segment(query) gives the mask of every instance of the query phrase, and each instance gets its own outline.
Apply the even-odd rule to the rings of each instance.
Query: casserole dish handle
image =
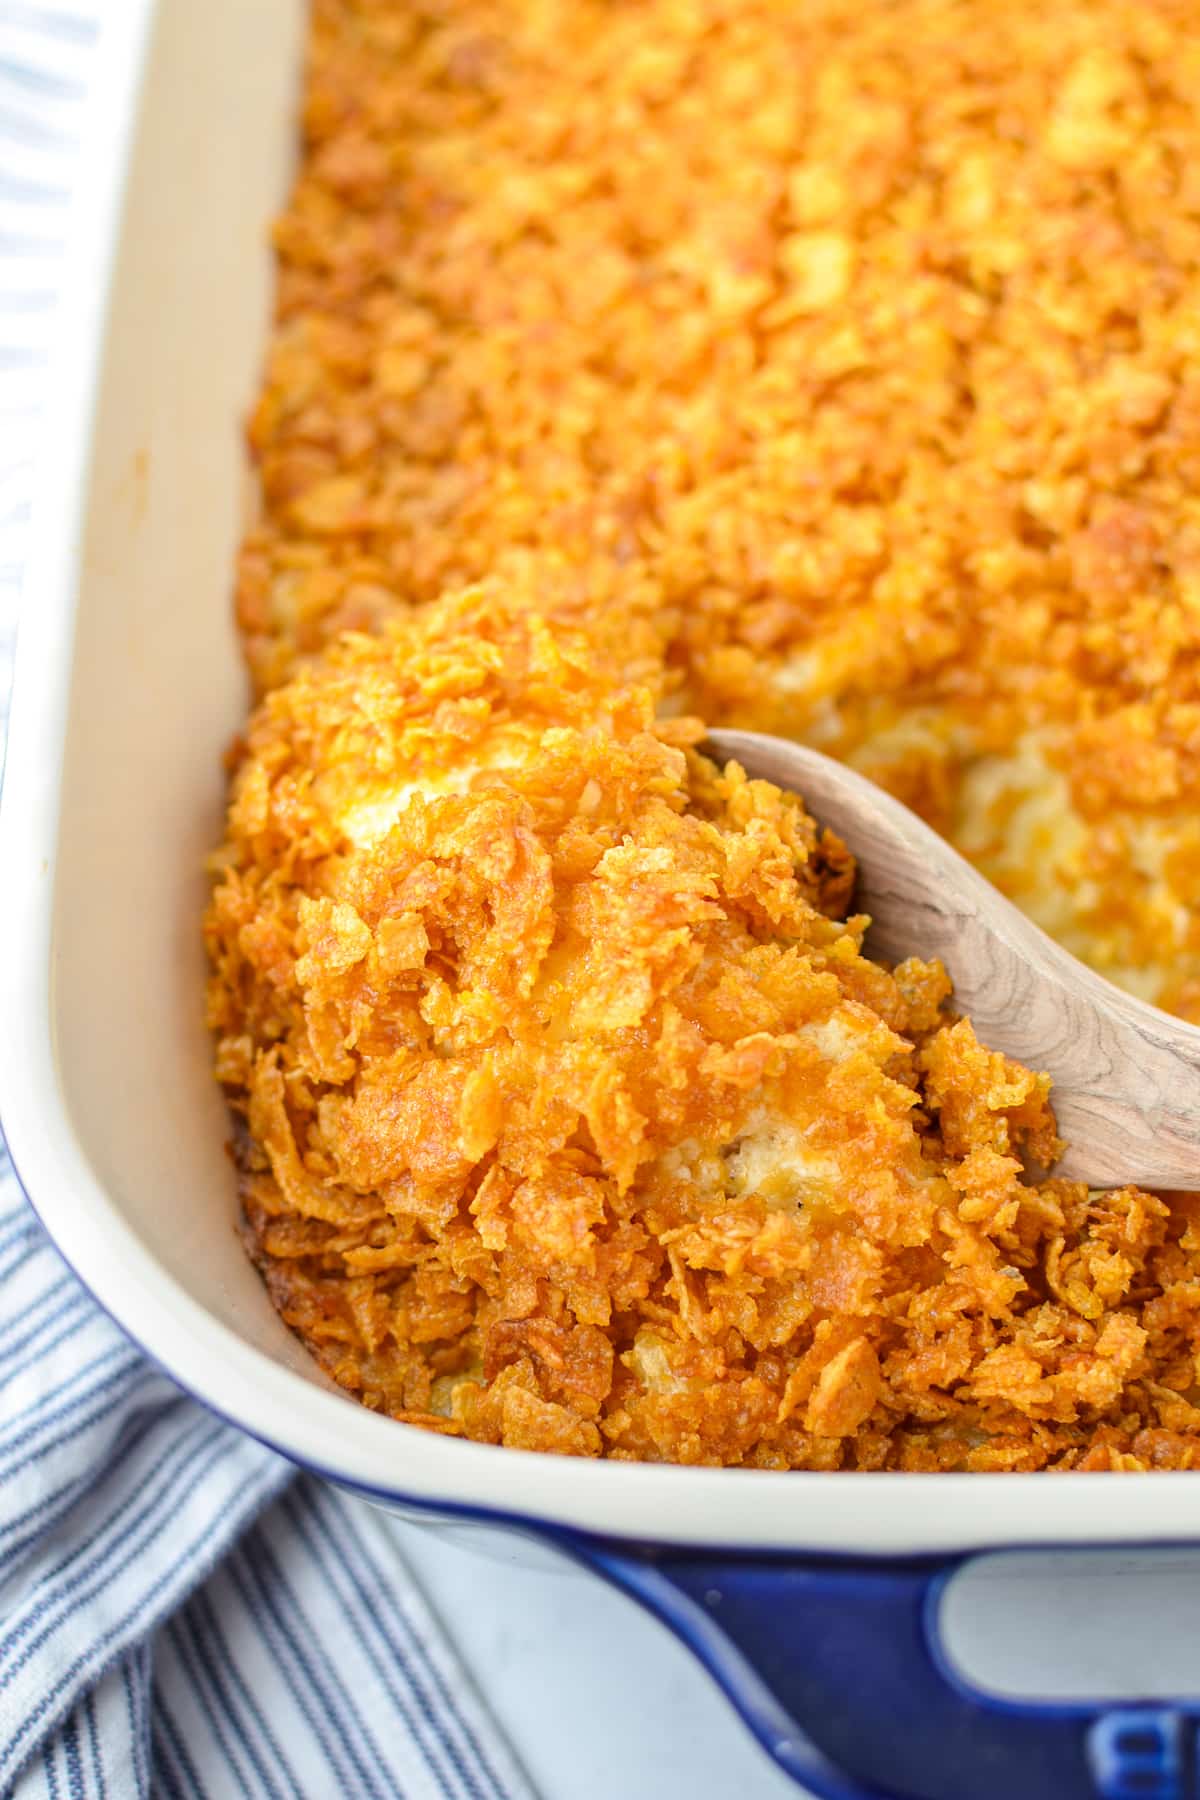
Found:
[[[1195,1794],[1197,1708],[1147,1702],[1122,1708],[1084,1703],[1041,1704],[997,1698],[968,1687],[949,1665],[938,1638],[939,1600],[950,1577],[971,1559],[859,1563],[655,1552],[576,1541],[572,1553],[658,1615],[704,1663],[770,1756],[820,1800],[1094,1800],[1190,1800]]]

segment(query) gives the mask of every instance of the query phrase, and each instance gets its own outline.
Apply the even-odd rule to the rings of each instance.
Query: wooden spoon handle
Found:
[[[1055,1172],[1099,1186],[1133,1182],[1152,1188],[1200,1188],[1200,1030],[1124,993],[1049,938],[918,817],[872,782],[806,747],[753,733],[721,730],[710,733],[711,752],[722,762],[735,758],[749,773],[801,794],[814,817],[836,829],[859,859],[858,905],[873,918],[867,942],[871,954],[892,965],[910,955],[941,958],[954,982],[956,1007],[972,1020],[981,1042],[1052,1076],[1058,1128],[1069,1146]]]

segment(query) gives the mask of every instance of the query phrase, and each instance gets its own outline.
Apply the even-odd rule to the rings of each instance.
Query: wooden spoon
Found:
[[[872,917],[866,948],[889,965],[912,955],[940,957],[953,981],[956,1008],[971,1019],[982,1043],[1052,1077],[1054,1109],[1067,1149],[1054,1172],[1098,1186],[1133,1183],[1150,1188],[1200,1189],[1200,1030],[1120,990],[1054,942],[909,809],[858,773],[805,746],[771,736],[734,730],[713,730],[705,747],[720,764],[735,759],[749,774],[800,794],[813,816],[843,837],[858,860],[857,907]]]

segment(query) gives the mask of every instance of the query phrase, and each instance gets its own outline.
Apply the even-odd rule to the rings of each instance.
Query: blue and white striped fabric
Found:
[[[305,1476],[199,1408],[142,1358],[90,1299],[49,1243],[17,1186],[0,1141],[0,1795],[26,1800],[197,1800],[533,1800],[530,1787],[432,1615],[397,1544],[377,1515]],[[7,692],[42,383],[53,352],[54,309],[73,169],[83,131],[90,53],[104,18],[92,0],[0,0],[0,739]]]
[[[354,1800],[531,1800],[530,1789],[434,1621],[392,1537],[365,1507],[306,1477],[191,1402],[141,1357],[89,1298],[49,1244],[5,1164],[0,1174],[0,1793],[26,1800],[131,1800],[152,1794],[221,1800]]]

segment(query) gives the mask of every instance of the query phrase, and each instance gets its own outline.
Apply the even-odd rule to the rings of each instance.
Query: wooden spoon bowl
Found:
[[[908,808],[856,772],[807,747],[764,734],[714,729],[704,747],[720,764],[735,759],[749,774],[799,794],[814,817],[840,834],[858,859],[857,907],[872,917],[866,949],[889,965],[912,955],[940,958],[954,983],[956,1008],[971,1019],[982,1043],[1052,1077],[1054,1110],[1067,1148],[1055,1172],[1099,1187],[1133,1183],[1150,1188],[1200,1188],[1200,1030],[1123,992],[1053,941]]]

